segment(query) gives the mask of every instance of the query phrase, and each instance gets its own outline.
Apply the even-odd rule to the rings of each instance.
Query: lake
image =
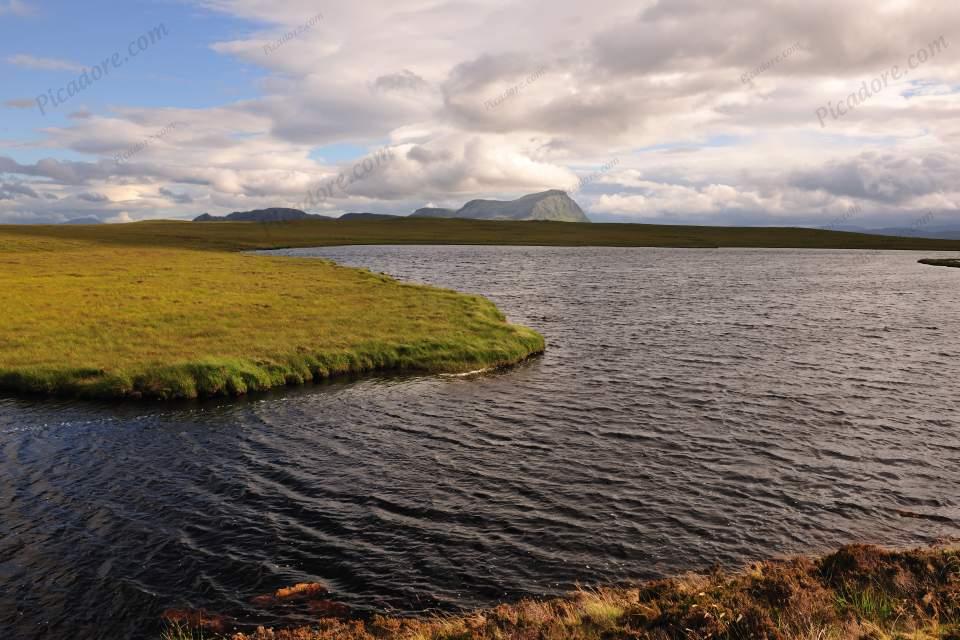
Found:
[[[416,613],[487,605],[527,595],[560,594],[580,584],[618,583],[793,553],[816,553],[853,540],[896,545],[928,544],[960,535],[960,381],[960,270],[916,265],[931,253],[773,250],[600,248],[367,246],[284,251],[284,255],[317,256],[415,281],[488,296],[515,322],[536,328],[548,339],[547,353],[512,369],[470,376],[395,376],[348,380],[240,399],[185,403],[104,403],[0,399],[0,625],[18,639],[151,637],[165,608],[207,608],[247,623],[292,624],[310,621],[308,613],[253,605],[250,598],[299,582],[324,582],[335,600],[362,612]]]

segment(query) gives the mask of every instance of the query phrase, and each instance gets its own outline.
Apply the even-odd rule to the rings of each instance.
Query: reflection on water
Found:
[[[263,395],[236,402],[103,405],[0,399],[0,625],[19,639],[136,637],[153,632],[163,609],[203,607],[246,622],[295,623],[310,619],[302,610],[272,610],[254,597],[297,582],[322,582],[334,600],[357,608],[407,612],[481,605],[525,594],[554,594],[581,583],[622,581],[791,552],[815,551],[858,539],[891,544],[925,543],[960,534],[960,450],[956,364],[960,359],[960,271],[915,265],[918,254],[795,251],[489,247],[352,247],[317,250],[311,253],[413,280],[487,295],[515,321],[540,330],[548,339],[548,353],[514,369],[483,376],[368,379]],[[939,519],[904,518],[900,512]]]

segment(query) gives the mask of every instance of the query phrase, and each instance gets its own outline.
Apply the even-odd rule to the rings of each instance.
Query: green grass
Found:
[[[862,588],[856,587],[844,586],[836,591],[836,600],[837,606],[841,611],[854,613],[861,619],[885,623],[893,619],[897,614],[897,603],[881,590],[871,586]]]
[[[155,246],[29,235],[0,228],[0,388],[8,391],[89,397],[190,398],[201,396],[235,395],[339,375],[382,371],[460,372],[515,363],[544,349],[544,339],[532,330],[508,324],[492,303],[478,296],[401,283],[379,274],[342,267],[324,260],[262,257],[224,251],[175,248],[161,241]]]

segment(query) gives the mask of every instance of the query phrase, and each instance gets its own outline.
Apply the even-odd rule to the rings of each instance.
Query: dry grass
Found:
[[[198,396],[233,395],[342,374],[384,370],[460,372],[514,363],[544,348],[543,338],[532,330],[508,324],[493,304],[481,297],[397,282],[388,277],[315,259],[270,258],[213,250],[120,244],[114,242],[34,236],[0,227],[0,388],[11,391],[95,397],[193,398]]]
[[[775,640],[960,640],[960,555],[954,550],[887,551],[868,546],[851,546],[818,560],[800,558],[757,563],[741,573],[715,572],[652,582],[636,587],[577,592],[568,598],[545,601],[527,600],[461,616],[423,619],[402,619],[377,616],[365,621],[324,618],[313,626],[287,630],[260,629],[253,633],[228,636],[233,640],[599,640],[630,639],[673,640],[741,640],[765,638]]]

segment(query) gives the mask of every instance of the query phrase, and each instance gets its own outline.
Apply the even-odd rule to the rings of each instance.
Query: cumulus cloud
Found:
[[[158,191],[160,195],[177,204],[188,204],[193,202],[193,198],[189,194],[183,193],[177,193],[162,186]]]
[[[249,21],[250,31],[208,45],[218,54],[262,69],[258,97],[201,109],[111,107],[110,112],[80,110],[62,125],[43,128],[37,147],[84,154],[86,161],[0,157],[0,172],[27,181],[43,197],[0,201],[0,220],[24,218],[25,202],[38,218],[58,218],[71,207],[91,205],[106,219],[183,216],[184,204],[215,213],[301,202],[305,191],[335,177],[361,158],[329,165],[324,147],[345,143],[371,152],[388,145],[394,159],[318,207],[325,213],[360,209],[404,214],[428,202],[454,206],[474,197],[513,197],[537,190],[572,187],[617,157],[617,167],[588,182],[576,195],[588,212],[598,218],[713,223],[826,224],[854,204],[864,211],[863,225],[896,222],[926,208],[955,212],[960,201],[960,100],[960,44],[945,28],[960,21],[960,5],[944,0],[848,0],[761,0],[729,6],[706,0],[607,0],[601,12],[578,0],[501,0],[489,3],[357,0],[330,11],[311,30],[264,55],[264,47],[317,13],[309,0],[193,0],[200,7]],[[817,118],[818,107],[843,97],[943,35],[950,46],[907,79],[889,84],[868,103],[824,129]],[[39,69],[77,69],[73,63],[19,55],[17,64]],[[25,99],[7,101],[7,107],[28,108]],[[804,45],[787,57],[777,57],[798,42]],[[124,163],[112,159],[137,148]]]
[[[0,200],[12,200],[19,196],[25,196],[31,198],[39,198],[40,196],[28,185],[21,183],[0,183]]]

